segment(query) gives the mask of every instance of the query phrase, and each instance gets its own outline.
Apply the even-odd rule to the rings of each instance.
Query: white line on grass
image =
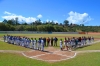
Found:
[[[53,62],[65,60],[70,59],[75,57],[77,53],[76,52],[73,56],[69,56],[60,54],[55,53],[55,52],[59,52],[60,51],[56,51],[52,53],[53,54],[60,55],[61,56],[65,56],[66,58],[65,59],[57,60],[46,60],[38,58],[39,56],[48,55],[46,54],[51,54],[51,53],[42,54],[30,57],[26,55],[23,53],[22,54],[26,57],[38,60],[47,61],[53,61]]]

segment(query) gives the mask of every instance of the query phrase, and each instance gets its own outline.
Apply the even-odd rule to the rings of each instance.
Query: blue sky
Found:
[[[86,25],[100,25],[99,22],[100,22],[99,18],[100,12],[99,5],[100,7],[100,1],[98,0],[0,0],[0,21],[3,21],[3,19],[7,19],[8,20],[13,18],[18,17],[20,22],[22,21],[22,20],[27,22],[28,23],[32,22],[38,19],[41,19],[43,21],[52,21],[52,20],[59,23],[63,23],[63,21],[67,19],[67,21],[68,19],[70,23],[82,24],[83,23]]]

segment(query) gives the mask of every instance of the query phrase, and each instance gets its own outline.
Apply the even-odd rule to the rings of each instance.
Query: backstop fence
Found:
[[[0,31],[0,34],[85,34],[85,32],[48,32],[36,31]]]

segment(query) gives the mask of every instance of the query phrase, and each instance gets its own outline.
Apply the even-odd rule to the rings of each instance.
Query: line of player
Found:
[[[44,51],[44,42],[43,38],[39,38],[37,41],[35,37],[34,40],[32,37],[31,39],[27,37],[14,36],[8,35],[4,35],[4,36],[3,39],[4,37],[4,42],[8,42],[7,43],[16,45],[25,47],[26,48],[31,48],[31,49]]]
[[[7,43],[16,45],[21,46],[28,48],[32,48],[31,49],[44,51],[44,46],[57,46],[58,38],[56,37],[52,38],[54,37],[50,38],[48,37],[46,40],[45,36],[43,39],[42,37],[37,39],[35,38],[33,39],[32,37],[31,39],[27,37],[14,36],[8,35],[4,35],[3,39],[4,37],[4,42],[8,42]],[[83,46],[87,44],[89,44],[94,41],[94,38],[92,37],[88,37],[82,36],[84,37],[80,37],[76,38],[77,37],[67,38],[65,36],[64,42],[61,38],[59,43],[60,45],[60,49],[62,50],[66,48],[66,50],[72,50],[72,48],[75,48],[79,46]]]
[[[81,36],[83,37],[79,37],[75,38],[77,37],[67,38],[65,36],[64,42],[61,38],[60,41],[60,49],[62,50],[66,48],[66,50],[70,50],[80,47],[85,46],[92,43],[93,41],[94,43],[94,37],[89,37]]]

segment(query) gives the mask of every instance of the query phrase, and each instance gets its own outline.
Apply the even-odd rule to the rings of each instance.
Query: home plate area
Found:
[[[23,54],[23,55],[29,58],[40,60],[50,62],[55,62],[65,60],[72,58],[76,56],[76,53],[72,51],[64,51],[58,50],[52,47],[49,47],[44,50],[47,50],[43,52],[43,51],[34,50],[21,53]]]

